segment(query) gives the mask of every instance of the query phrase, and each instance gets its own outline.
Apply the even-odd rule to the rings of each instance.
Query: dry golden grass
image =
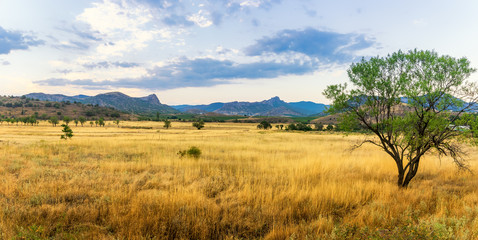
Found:
[[[106,128],[72,126],[75,135],[71,141],[60,140],[61,128],[42,123],[36,127],[0,125],[0,239],[290,239],[368,239],[478,239],[478,176],[458,171],[448,160],[427,156],[424,160],[418,175],[407,190],[397,189],[395,166],[389,157],[373,146],[365,146],[351,153],[350,147],[363,137],[359,135],[346,136],[324,133],[294,133],[274,130],[258,131],[253,124],[206,123],[206,129],[194,130],[190,123],[172,122],[172,129],[162,129],[162,123],[142,122],[122,122],[120,126],[132,126],[153,127],[153,129],[135,129],[119,128],[108,122]],[[203,152],[199,159],[178,157],[177,152],[197,145]],[[469,147],[470,167],[477,173],[477,151]]]

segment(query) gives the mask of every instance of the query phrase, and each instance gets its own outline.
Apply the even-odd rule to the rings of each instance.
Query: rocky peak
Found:
[[[161,104],[156,94],[150,94],[150,95],[143,97],[139,98],[141,99],[152,104],[161,105]]]

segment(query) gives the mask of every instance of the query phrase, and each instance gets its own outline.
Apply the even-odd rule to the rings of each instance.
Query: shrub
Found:
[[[202,120],[194,122],[193,122],[192,126],[197,128],[199,130],[204,127],[204,121]]]
[[[259,129],[263,129],[267,130],[272,128],[272,125],[268,122],[264,120],[265,121],[263,121],[256,127]]]
[[[202,152],[201,151],[198,147],[193,146],[186,150],[180,150],[178,153],[179,156],[180,154],[180,157],[186,157],[184,156],[191,157],[196,158],[196,159],[200,157]]]

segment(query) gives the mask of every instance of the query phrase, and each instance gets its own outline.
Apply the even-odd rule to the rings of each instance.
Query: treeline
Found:
[[[76,126],[80,125],[83,126],[87,124],[94,126],[105,126],[105,122],[106,122],[104,118],[94,119],[88,119],[83,116],[76,118],[71,118],[67,116],[59,117],[55,116],[45,119],[38,119],[35,115],[24,117],[7,117],[1,114],[0,119],[0,124],[7,123],[5,124],[20,125],[18,124],[27,125],[33,125],[31,126],[39,125],[39,120],[46,120],[53,126],[55,126],[61,122],[63,122],[66,126],[73,122]],[[117,119],[112,122],[119,126],[120,121]]]
[[[324,125],[320,123],[310,124],[303,123],[299,122],[299,123],[282,124],[276,125],[275,126],[278,130],[295,131],[330,131],[335,129],[334,125]],[[266,129],[264,130],[272,129],[272,124],[267,121],[263,121],[257,125],[258,130],[259,129]]]

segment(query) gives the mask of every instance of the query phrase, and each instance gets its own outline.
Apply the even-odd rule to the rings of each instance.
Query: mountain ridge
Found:
[[[322,113],[327,107],[327,105],[308,101],[294,102],[287,103],[276,96],[266,100],[254,102],[239,101],[227,102],[217,102],[209,104],[197,105],[182,105],[170,106],[161,103],[156,94],[152,94],[142,97],[132,97],[120,92],[108,92],[92,96],[82,95],[68,96],[60,94],[31,93],[24,96],[26,97],[45,101],[60,102],[76,102],[114,108],[121,111],[139,114],[150,114],[158,112],[162,114],[176,114],[182,112],[196,114],[202,114],[211,113],[227,115],[265,116],[297,117],[312,116]]]
[[[287,103],[276,96],[266,100],[255,102],[236,101],[224,103],[222,102],[217,102],[206,105],[173,105],[172,107],[182,112],[197,113],[203,113],[210,112],[219,113],[227,115],[237,115],[260,116],[307,116],[316,115],[321,113],[329,106],[324,104],[316,103],[308,101],[294,102]]]
[[[73,102],[79,102],[85,104],[90,104],[108,107],[112,107],[118,110],[135,113],[151,113],[155,112],[166,113],[179,113],[179,111],[167,105],[161,103],[155,94],[151,94],[147,96],[138,98],[129,96],[120,92],[107,92],[109,93],[104,93],[93,96],[82,95],[68,96],[60,94],[31,93],[25,95],[25,97],[47,101],[60,102],[64,102],[68,101]]]

